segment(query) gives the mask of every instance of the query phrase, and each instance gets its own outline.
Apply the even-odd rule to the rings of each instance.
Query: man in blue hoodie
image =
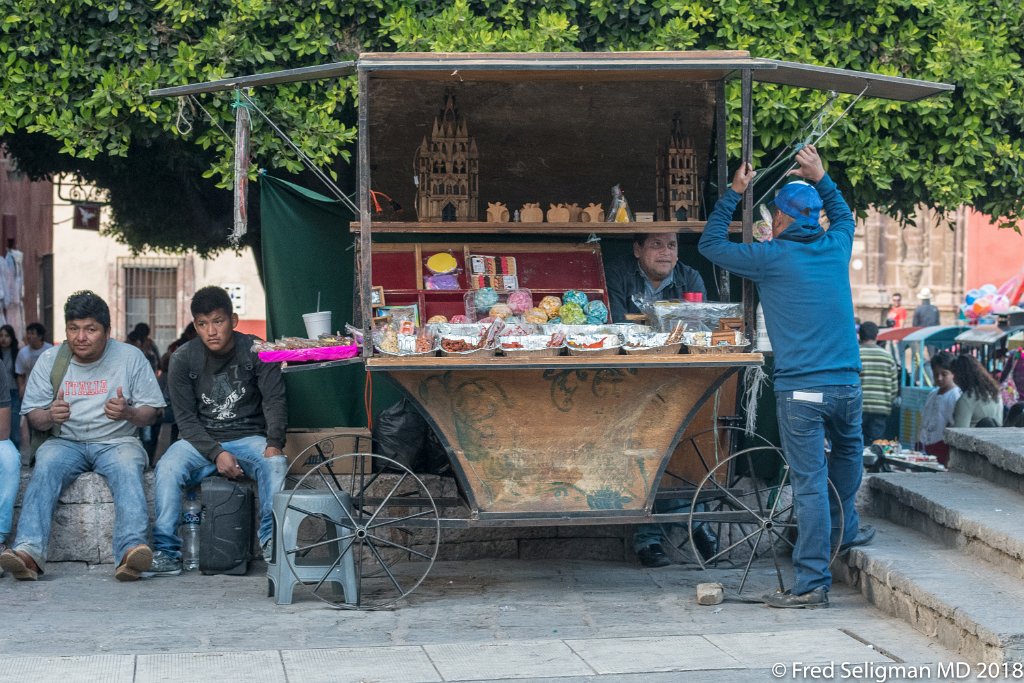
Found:
[[[798,168],[790,173],[804,179],[784,185],[775,196],[772,227],[773,239],[762,243],[740,244],[728,241],[728,224],[741,197],[756,173],[748,162],[740,165],[729,188],[716,204],[699,244],[700,253],[714,263],[757,284],[775,360],[774,378],[780,436],[790,467],[798,534],[792,553],[796,581],[790,590],[763,596],[769,606],[786,608],[827,607],[831,578],[829,562],[833,544],[831,518],[838,518],[839,510],[830,510],[829,478],[838,492],[843,516],[843,549],[869,542],[875,531],[869,527],[861,530],[854,500],[863,469],[861,366],[848,271],[854,232],[854,218],[812,145],[796,153]],[[831,227],[826,231],[819,225],[818,218],[823,205]],[[826,434],[832,443],[831,455],[826,459],[824,448]]]

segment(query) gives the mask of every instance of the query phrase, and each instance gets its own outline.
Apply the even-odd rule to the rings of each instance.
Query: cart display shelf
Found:
[[[637,356],[603,356],[590,359],[578,356],[540,357],[498,357],[482,355],[436,357],[430,356],[412,360],[398,359],[376,356],[366,360],[367,370],[374,371],[446,370],[477,370],[500,371],[533,368],[559,370],[592,369],[659,368],[737,367],[763,364],[763,356],[759,353],[733,353],[698,355],[681,354]]]
[[[656,233],[673,232],[683,234],[702,234],[706,221],[666,221],[621,223],[605,222],[558,222],[554,223],[542,222],[530,223],[512,222],[392,222],[372,221],[370,232],[380,234],[463,234],[467,233],[513,235],[574,235],[587,236],[591,234],[629,236],[639,233]],[[740,234],[742,230],[742,223],[732,222],[729,229],[731,233]],[[360,222],[350,222],[350,231],[357,234],[360,230]]]

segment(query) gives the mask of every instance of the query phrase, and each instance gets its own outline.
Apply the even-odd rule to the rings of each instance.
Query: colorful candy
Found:
[[[573,301],[562,305],[559,309],[559,316],[563,324],[572,325],[585,324],[587,319],[581,306]]]
[[[533,306],[532,297],[531,292],[524,290],[515,290],[510,293],[507,300],[507,304],[514,315],[521,315]]]
[[[558,315],[558,311],[562,303],[558,297],[552,296],[546,296],[539,302],[539,307],[545,311],[549,318]]]
[[[577,290],[568,290],[563,294],[562,301],[565,304],[573,303],[577,305],[582,309],[587,303],[588,299],[586,294]]]
[[[595,299],[586,303],[583,309],[586,319],[587,324],[598,325],[605,324],[608,319],[608,311],[606,306],[603,301]]]
[[[535,324],[544,324],[548,322],[548,315],[545,310],[539,307],[535,307],[527,310],[524,315],[525,322]]]
[[[513,316],[513,312],[509,305],[500,303],[491,307],[487,315],[492,318],[499,318],[506,319]]]
[[[495,289],[489,287],[485,287],[475,291],[474,298],[475,307],[479,311],[488,310],[499,302],[499,296]]]

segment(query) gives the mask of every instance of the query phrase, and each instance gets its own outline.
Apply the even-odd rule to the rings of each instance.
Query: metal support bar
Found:
[[[752,163],[753,142],[752,71],[744,68],[741,75],[742,101],[742,144],[741,163]],[[753,339],[756,335],[754,304],[754,286],[751,280],[743,279],[743,294],[744,328],[748,339]],[[753,210],[753,183],[749,183],[742,199],[742,227],[743,241],[746,245],[752,242]]]
[[[727,121],[725,80],[721,80],[716,83],[715,115],[717,174],[718,199],[724,195],[728,181],[727,134]],[[730,273],[726,269],[716,267],[718,278],[718,284],[719,300],[724,301],[731,301]],[[704,211],[709,215],[711,211]]]
[[[360,67],[358,71],[359,100],[358,105],[358,139],[359,221],[360,225],[359,244],[359,264],[358,281],[359,285],[363,332],[363,358],[369,358],[372,354],[373,347],[372,332],[372,306],[369,294],[372,286],[371,242],[370,189],[371,185],[369,155],[369,81],[368,72]]]

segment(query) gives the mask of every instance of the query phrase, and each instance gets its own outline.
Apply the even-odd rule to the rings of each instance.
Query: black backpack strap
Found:
[[[53,397],[55,401],[61,385],[69,367],[72,356],[70,345],[65,342],[59,348],[50,373],[50,379],[53,391]],[[51,436],[59,436],[60,425],[55,425],[50,430]]]

